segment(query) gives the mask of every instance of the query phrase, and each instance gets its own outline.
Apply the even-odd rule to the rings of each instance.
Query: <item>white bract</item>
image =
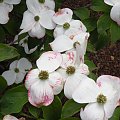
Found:
[[[5,115],[3,119],[4,120],[19,120],[17,118],[11,115]]]
[[[73,96],[72,96],[75,102],[76,101],[78,103],[90,103],[85,107],[84,111],[83,108],[80,113],[82,120],[107,120],[112,116],[117,104],[118,100],[119,100],[119,96],[118,87],[117,88],[114,86],[118,86],[118,82],[111,82],[111,80],[104,80],[110,78],[107,76],[101,76],[97,79],[97,83],[95,83],[95,81],[89,78],[83,80],[79,86],[73,94]]]
[[[27,5],[27,7],[29,10],[33,10],[34,8],[44,9],[45,7],[46,9],[51,9],[51,10],[54,10],[55,9],[55,3],[54,0],[35,0],[33,1],[33,0],[26,0],[26,5]],[[33,7],[35,7],[33,8]]]
[[[80,83],[83,80],[88,76],[85,76],[89,74],[88,66],[83,63],[82,63],[78,65],[76,63],[76,52],[74,51],[69,51],[71,52],[67,52],[67,53],[62,55],[63,57],[63,61],[61,65],[61,69],[60,67],[57,71],[63,76],[64,76],[65,82],[64,89],[64,93],[67,98],[70,99],[72,98],[72,94],[73,94],[77,87]]]
[[[73,49],[75,47],[75,43],[79,43],[81,47],[81,48],[83,51],[84,53],[86,51],[87,41],[88,41],[89,33],[83,32],[81,32],[77,34],[73,31],[71,33],[71,30],[68,30],[66,34],[67,35],[61,35],[56,38],[55,39],[54,41],[50,43],[50,45],[53,51],[63,52],[69,50]]]
[[[10,13],[13,9],[13,5],[19,4],[21,0],[0,0],[0,24],[6,24],[9,20],[9,11]]]
[[[43,106],[47,106],[51,104],[54,98],[54,95],[56,95],[60,93],[62,91],[63,87],[63,79],[61,75],[57,72],[55,71],[60,65],[62,61],[62,57],[60,53],[55,52],[51,51],[49,51],[47,52],[42,54],[39,59],[38,59],[36,63],[38,68],[36,69],[31,70],[26,77],[25,84],[25,85],[28,90],[28,98],[30,103],[34,106],[39,107],[43,105]]]
[[[67,8],[63,8],[65,9],[59,9],[58,12],[55,13],[53,17],[53,20],[57,25],[54,31],[54,36],[55,38],[59,36],[65,34],[69,29],[72,33],[73,31],[75,35],[76,32],[76,34],[80,32],[80,31],[83,32],[81,31],[85,32],[87,31],[86,27],[84,25],[80,20],[76,20],[72,19],[72,17],[73,13],[71,9]]]
[[[16,60],[10,64],[9,70],[4,72],[3,72],[2,76],[4,77],[7,82],[8,86],[13,84],[14,83],[18,84],[22,82],[25,76],[25,75],[29,69],[30,70],[32,68],[32,64],[25,58],[21,58],[20,60]]]
[[[34,4],[30,4],[30,6],[27,11],[24,12],[23,17],[22,23],[20,27],[21,30],[22,28],[22,31],[18,34],[21,34],[27,32],[28,32],[28,34],[32,37],[37,37],[39,39],[45,36],[45,29],[47,29],[51,30],[55,28],[55,23],[53,23],[52,18],[55,12],[52,10],[44,9],[46,8],[40,9],[42,8],[38,5],[39,6],[34,6]]]
[[[110,13],[110,16],[113,21],[117,22],[118,25],[120,25],[120,0],[104,0],[105,3],[109,5],[113,6]]]

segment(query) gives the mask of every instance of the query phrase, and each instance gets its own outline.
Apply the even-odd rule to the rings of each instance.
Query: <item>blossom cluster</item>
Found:
[[[37,68],[33,69],[31,64],[26,58],[22,58],[11,63],[9,71],[5,71],[2,75],[6,80],[8,85],[12,85],[14,82],[17,84],[23,81],[26,73],[29,69],[29,71],[26,76],[25,81],[25,86],[28,91],[28,99],[31,104],[36,107],[47,106],[51,104],[54,99],[54,95],[58,95],[64,89],[64,94],[68,99],[72,99],[76,102],[81,104],[88,103],[85,108],[81,108],[80,112],[80,116],[82,120],[108,120],[113,114],[116,107],[119,106],[120,96],[120,79],[116,77],[108,75],[103,75],[98,78],[96,82],[92,79],[88,77],[89,73],[89,68],[84,62],[84,58],[86,51],[89,35],[85,26],[80,20],[73,20],[73,11],[68,8],[59,9],[56,13],[54,10],[55,8],[55,4],[53,0],[26,0],[27,9],[28,10],[24,12],[23,19],[21,26],[22,31],[19,34],[19,35],[23,33],[28,32],[29,36],[33,37],[37,37],[39,39],[45,36],[45,28],[50,30],[54,29],[54,40],[50,44],[52,50],[45,52],[37,59],[36,64]],[[24,45],[24,39],[20,42],[29,55],[31,53],[28,49],[28,45]],[[12,116],[4,116],[4,120],[9,120]],[[105,1],[108,2],[108,0]],[[18,119],[14,118],[16,120]]]
[[[120,0],[104,0],[105,3],[111,6],[113,6],[110,13],[110,16],[113,21],[117,22],[118,25],[120,25],[120,18],[119,20],[120,12]]]

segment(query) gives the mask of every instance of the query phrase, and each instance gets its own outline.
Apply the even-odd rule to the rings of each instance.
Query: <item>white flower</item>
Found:
[[[3,119],[4,120],[19,120],[17,118],[11,115],[5,115]]]
[[[105,3],[109,5],[113,6],[110,13],[110,16],[113,21],[117,22],[118,25],[120,25],[120,17],[119,19],[120,13],[120,0],[104,0]]]
[[[66,35],[60,35],[59,37],[55,38],[55,40],[54,41],[50,43],[50,45],[53,51],[63,52],[69,50],[73,49],[75,46],[75,44],[76,42],[80,44],[81,48],[81,50],[82,48],[84,53],[86,50],[87,42],[89,35],[89,33],[83,32],[77,33],[77,34],[73,31],[71,31],[70,29],[66,31]]]
[[[86,32],[87,29],[86,28],[82,22],[80,20],[76,20],[72,19],[72,17],[73,13],[71,9],[67,8],[63,8],[65,9],[59,9],[58,12],[55,13],[53,17],[53,20],[57,25],[54,31],[54,36],[55,38],[66,33],[66,31],[70,30],[71,31],[75,32],[76,34],[80,31]]]
[[[60,53],[55,52],[51,51],[50,51],[43,53],[37,61],[36,63],[38,68],[36,69],[31,70],[26,77],[25,84],[25,85],[28,90],[28,98],[30,103],[34,106],[38,107],[43,106],[41,105],[47,106],[52,103],[53,99],[54,99],[54,95],[56,95],[60,93],[62,91],[63,87],[63,79],[61,75],[57,72],[55,71],[60,65],[62,61],[62,57]]]
[[[55,12],[52,10],[41,9],[40,7],[35,7],[34,5],[30,7],[29,10],[25,11],[23,15],[23,18],[22,23],[20,27],[20,29],[24,29],[18,34],[21,34],[27,32],[28,32],[28,34],[32,37],[37,37],[39,39],[45,36],[45,27],[46,29],[50,29],[50,30],[55,28],[55,23],[53,23],[52,18]]]
[[[33,48],[29,50],[28,45],[28,40],[29,36],[28,35],[22,39],[21,39],[19,43],[17,42],[18,40],[18,35],[16,35],[14,39],[14,41],[17,41],[13,44],[18,44],[23,47],[24,47],[24,50],[26,54],[30,54],[34,52],[35,51],[37,51],[35,50],[39,47],[37,46],[36,46]]]
[[[79,86],[75,91],[72,96],[75,102],[76,101],[78,103],[90,103],[85,107],[84,112],[82,109],[80,115],[82,119],[83,120],[106,120],[112,116],[114,111],[116,107],[117,102],[119,98],[119,93],[118,88],[115,88],[115,86],[119,86],[117,84],[119,83],[115,82],[111,82],[111,80],[105,80],[106,78],[108,79],[108,77],[104,76],[101,76],[97,79],[97,83],[95,83],[95,81],[89,78],[82,80]]]
[[[55,4],[54,0],[33,0],[35,1],[31,0],[26,0],[27,8],[30,10],[34,11],[34,8],[38,8],[41,9],[39,8],[44,9],[44,8],[54,10],[55,8]]]
[[[13,9],[13,4],[19,4],[21,0],[0,0],[0,24],[6,24],[9,20],[9,11],[10,13]]]
[[[29,69],[30,70],[32,68],[32,64],[25,58],[21,58],[20,60],[16,60],[10,64],[10,67],[8,71],[3,72],[2,76],[6,79],[8,86],[14,84],[12,83],[16,83],[17,84],[22,82],[25,76],[25,75]]]
[[[88,76],[85,76],[89,74],[88,66],[83,63],[82,63],[78,65],[76,63],[76,52],[74,51],[69,51],[71,52],[67,52],[67,53],[62,55],[63,57],[63,61],[61,65],[61,68],[56,71],[58,72],[63,76],[65,80],[64,79],[65,83],[64,88],[64,93],[67,98],[70,99],[72,98],[72,95],[79,84],[80,84],[81,80],[83,80]]]

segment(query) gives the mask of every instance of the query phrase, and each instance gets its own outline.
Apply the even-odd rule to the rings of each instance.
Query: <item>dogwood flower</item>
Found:
[[[61,65],[61,69],[60,67],[57,71],[63,76],[65,80],[64,91],[65,96],[69,99],[72,99],[72,95],[79,84],[80,84],[81,80],[83,80],[88,76],[85,76],[89,74],[88,66],[82,63],[78,65],[76,63],[76,53],[75,51],[71,51],[69,52],[64,53],[66,54],[62,54],[63,58],[63,61]]]
[[[113,114],[114,111],[116,107],[116,104],[119,98],[118,94],[119,94],[118,90],[119,89],[115,88],[115,84],[117,87],[117,83],[106,81],[108,82],[103,82],[106,78],[107,77],[103,76],[98,78],[98,79],[96,84],[95,81],[89,78],[85,79],[80,83],[78,88],[75,91],[72,96],[75,102],[76,101],[78,103],[90,103],[85,107],[84,111],[83,108],[80,113],[82,120],[106,120],[110,118]],[[104,79],[104,80],[101,80],[101,78]]]
[[[110,13],[110,16],[113,21],[117,22],[118,25],[120,25],[120,18],[119,20],[120,12],[120,1],[118,0],[104,0],[105,3],[111,6],[113,6]]]
[[[21,30],[22,28],[22,30],[19,34],[19,35],[23,33],[28,32],[28,34],[32,37],[37,37],[39,39],[45,36],[45,28],[50,30],[55,28],[55,23],[53,23],[52,18],[55,12],[52,10],[41,9],[40,7],[35,7],[33,3],[33,7],[31,4],[31,8],[30,6],[29,10],[25,11],[23,15],[23,18],[22,23],[20,27]]]
[[[4,120],[19,120],[17,118],[11,115],[5,115],[3,119]]]
[[[32,68],[32,64],[25,58],[21,58],[20,60],[16,60],[11,63],[8,71],[3,72],[2,76],[4,77],[7,82],[8,86],[13,84],[14,83],[18,84],[22,82],[25,76],[25,75],[29,69],[30,70]]]
[[[18,41],[18,35],[16,35],[14,39],[14,41],[17,41],[13,44],[20,44],[18,45],[24,47],[24,50],[26,54],[30,54],[34,52],[35,51],[37,51],[35,50],[39,47],[37,46],[36,46],[33,48],[29,50],[28,45],[28,40],[29,36],[28,35],[22,39],[21,38],[20,42],[16,42]]]
[[[41,9],[39,8],[44,9],[44,8],[54,10],[55,8],[55,4],[54,0],[33,0],[35,1],[31,0],[26,0],[26,4],[28,9],[34,11],[34,8],[38,8]],[[33,8],[33,6],[34,6],[34,7]]]
[[[21,0],[0,0],[0,24],[6,24],[9,20],[9,11],[10,13],[13,9],[13,5],[15,4],[19,4]]]
[[[31,70],[26,77],[25,84],[25,85],[28,90],[28,98],[30,103],[34,106],[39,107],[43,105],[43,106],[47,106],[51,104],[54,98],[54,95],[56,95],[60,93],[63,88],[63,79],[61,75],[57,72],[55,71],[60,65],[62,61],[62,57],[60,53],[55,52],[51,51],[49,51],[44,53],[43,53],[37,61],[36,63],[38,68]]]
[[[71,9],[67,8],[63,8],[65,9],[59,9],[58,12],[55,13],[53,17],[53,20],[57,25],[54,31],[54,36],[55,38],[61,35],[65,34],[66,31],[70,29],[70,31],[72,31],[77,34],[80,30],[81,31],[86,32],[87,30],[83,23],[79,20],[76,20],[72,19],[72,17],[73,13]]]
[[[50,43],[50,45],[53,51],[62,52],[70,50],[75,48],[75,45],[76,43],[80,44],[81,48],[81,50],[82,48],[84,52],[85,51],[87,43],[88,37],[89,37],[89,33],[83,32],[78,33],[77,35],[75,34],[73,33],[75,32],[67,31],[66,35],[60,35],[59,37],[55,38],[55,40],[54,41]]]

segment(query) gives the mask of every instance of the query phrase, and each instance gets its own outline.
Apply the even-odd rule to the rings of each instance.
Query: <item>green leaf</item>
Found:
[[[87,51],[91,52],[95,52],[95,46],[91,43],[89,42],[87,46]]]
[[[89,18],[90,19],[86,19],[82,21],[86,27],[88,31],[89,32],[93,31],[97,26],[97,21],[95,19]]]
[[[3,96],[0,102],[0,106],[1,112],[3,115],[14,113],[19,113],[22,109],[24,104],[26,104],[28,102],[27,91],[23,85],[19,85],[21,86],[18,86],[7,91]]]
[[[109,12],[110,10],[112,8],[104,3],[104,0],[92,0],[92,4],[91,9],[95,11],[98,11]]]
[[[77,103],[76,102],[72,100],[68,100],[68,102],[67,100],[62,109],[62,111],[61,118],[65,118],[70,117],[80,111],[80,108],[84,106],[82,103],[82,105]]]
[[[5,79],[1,76],[0,77],[0,93],[2,93],[7,87],[7,83]]]
[[[116,25],[118,24],[114,22],[112,22],[110,27],[111,41],[114,42],[115,42],[120,39],[120,26]]]
[[[97,75],[92,72],[90,72],[89,77],[96,81],[98,77]]]
[[[60,119],[61,116],[62,104],[59,98],[59,97],[56,96],[54,99],[53,103],[50,105],[46,107],[42,107],[43,113],[43,117],[44,115],[45,120],[56,120]]]
[[[82,20],[89,18],[90,14],[90,11],[86,8],[79,8],[81,9],[74,10],[74,14],[79,18]]]
[[[61,120],[81,120],[79,118],[71,117],[67,118],[59,119]]]
[[[30,105],[28,109],[31,115],[32,115],[36,118],[39,118],[40,114],[40,112],[41,112],[39,108],[33,107],[35,106]]]
[[[105,31],[110,28],[111,23],[112,21],[109,15],[103,14],[105,15],[103,15],[98,19],[97,23],[97,27],[98,33],[103,33],[101,32]]]
[[[112,117],[113,118],[108,119],[111,120],[120,120],[120,107],[116,108]]]
[[[13,47],[9,46],[5,44],[0,43],[0,62],[6,60],[14,58],[18,56],[19,56],[19,55],[17,51],[18,50]]]
[[[96,65],[91,61],[89,60],[85,60],[85,64],[87,64],[89,68],[89,69],[91,72],[96,69]]]

